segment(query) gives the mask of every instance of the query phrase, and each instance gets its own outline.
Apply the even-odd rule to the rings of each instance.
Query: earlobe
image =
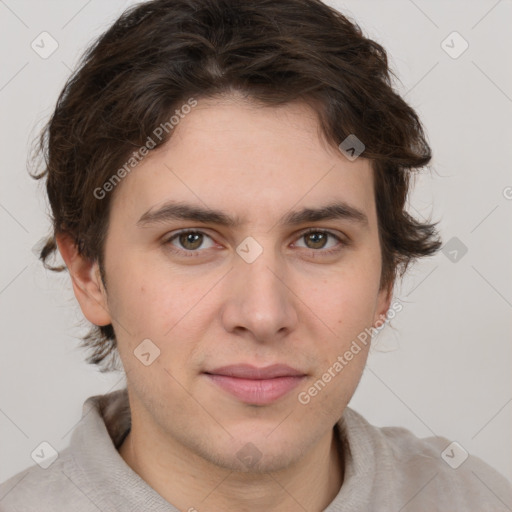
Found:
[[[74,293],[79,303],[84,316],[92,323],[99,326],[111,324],[111,317],[108,310],[106,293],[101,280],[98,264],[97,262],[88,260],[78,253],[78,249],[72,238],[66,234],[58,234],[56,239],[59,251],[67,266],[72,282]]]

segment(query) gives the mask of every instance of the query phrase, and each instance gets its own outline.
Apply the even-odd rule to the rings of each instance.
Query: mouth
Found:
[[[221,367],[204,373],[207,378],[215,385],[244,403],[255,405],[264,405],[269,404],[288,394],[303,381],[307,374],[287,365],[278,364],[260,368],[251,365],[241,364]]]

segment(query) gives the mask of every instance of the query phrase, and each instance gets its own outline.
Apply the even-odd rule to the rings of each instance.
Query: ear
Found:
[[[92,323],[98,326],[103,326],[111,323],[111,317],[108,310],[106,293],[101,280],[98,263],[89,261],[78,253],[78,249],[71,237],[66,234],[61,234],[56,236],[56,241],[61,255],[65,262],[70,274],[75,295],[79,303],[84,316]]]
[[[391,303],[394,281],[389,284],[388,288],[384,288],[379,291],[377,301],[375,314],[373,322],[373,326],[380,325],[385,321],[387,317],[387,313],[390,307]]]

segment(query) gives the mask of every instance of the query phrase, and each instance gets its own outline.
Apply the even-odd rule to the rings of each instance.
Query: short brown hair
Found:
[[[53,231],[39,255],[46,267],[59,271],[66,267],[50,267],[47,260],[56,250],[55,234],[64,233],[72,236],[82,256],[99,263],[105,285],[106,279],[102,264],[112,193],[99,200],[95,194],[148,138],[157,126],[167,122],[172,112],[189,98],[211,97],[236,90],[261,105],[275,106],[302,100],[315,108],[323,137],[336,147],[352,133],[366,145],[362,156],[372,161],[382,257],[381,289],[391,286],[398,274],[403,275],[412,259],[434,254],[441,245],[434,224],[421,223],[404,211],[412,172],[430,163],[431,151],[417,114],[394,90],[385,49],[364,35],[358,25],[337,11],[318,0],[153,0],[131,7],[90,47],[59,96],[55,110],[37,141],[37,151],[44,157],[45,169],[34,178],[47,177],[46,188],[52,212]],[[88,361],[108,372],[116,352],[116,338],[112,325],[91,328],[82,345],[93,349]],[[170,129],[155,147],[164,143],[173,135]]]

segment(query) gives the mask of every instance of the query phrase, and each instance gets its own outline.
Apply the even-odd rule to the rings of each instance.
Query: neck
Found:
[[[166,437],[157,429],[148,433],[148,423],[138,421],[137,415],[132,415],[132,428],[119,449],[120,455],[133,470],[167,501],[180,510],[207,512],[222,510],[236,510],[242,512],[288,512],[302,510],[321,512],[334,500],[343,482],[344,465],[342,448],[336,431],[332,429],[309,450],[299,462],[278,472],[268,473],[234,472],[215,465],[191,452],[173,439]]]

